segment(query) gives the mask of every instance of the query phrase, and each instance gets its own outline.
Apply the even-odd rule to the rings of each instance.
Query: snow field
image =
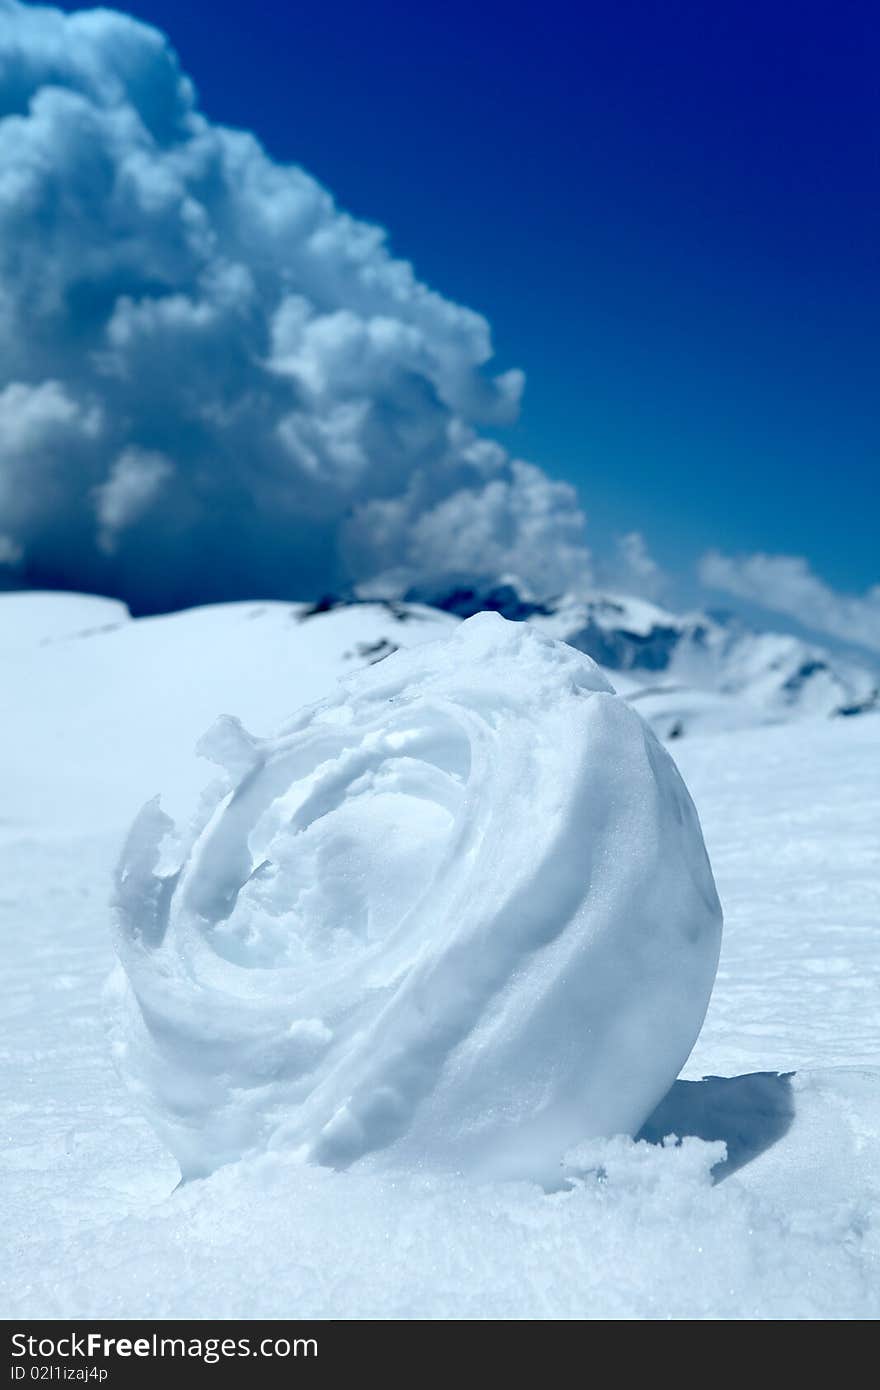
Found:
[[[168,787],[184,813],[214,774],[189,756],[192,742],[220,710],[234,711],[265,736],[302,700],[319,699],[381,639],[403,645],[421,618],[400,622],[377,607],[304,619],[286,605],[235,605],[74,636],[115,620],[95,611],[58,618],[68,635],[40,646],[46,633],[9,610],[27,595],[0,599],[17,647],[4,646],[0,706],[4,798],[0,821],[0,930],[4,945],[0,1071],[0,1212],[7,1255],[0,1268],[0,1310],[6,1317],[685,1317],[876,1317],[880,1311],[880,1067],[876,828],[880,821],[880,719],[809,722],[680,740],[673,747],[700,815],[726,917],[721,959],[707,1018],[684,1072],[645,1129],[653,1141],[671,1130],[697,1136],[681,1147],[597,1139],[569,1156],[568,1186],[548,1195],[536,1184],[398,1169],[380,1155],[339,1173],[280,1151],[242,1160],[178,1188],[179,1169],[115,1073],[105,1036],[100,993],[113,960],[107,888],[136,805]],[[422,629],[436,636],[444,621],[433,614]]]

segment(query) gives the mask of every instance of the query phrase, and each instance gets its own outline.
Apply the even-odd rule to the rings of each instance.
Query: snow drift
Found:
[[[144,808],[131,831],[118,874],[118,949],[126,975],[113,978],[111,1032],[117,1061],[188,1177],[260,1150],[289,1147],[314,1162],[340,1168],[364,1158],[552,1182],[566,1149],[589,1137],[637,1130],[682,1068],[702,1024],[720,945],[720,909],[696,814],[671,758],[587,656],[497,615],[481,614],[462,624],[449,639],[398,653],[342,682],[338,693],[300,712],[271,740],[254,739],[232,718],[218,722],[202,749],[227,770],[227,781],[208,794],[191,830],[180,836],[155,801]]]

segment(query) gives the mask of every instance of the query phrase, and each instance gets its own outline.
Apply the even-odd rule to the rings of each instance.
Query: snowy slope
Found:
[[[0,595],[0,655],[4,660],[10,653],[23,653],[61,640],[110,631],[129,620],[128,608],[115,600],[82,594],[35,591]]]
[[[550,1195],[528,1184],[302,1167],[281,1153],[241,1162],[175,1191],[179,1171],[128,1096],[111,1065],[101,1015],[101,992],[111,963],[108,886],[125,827],[143,799],[166,787],[184,812],[212,770],[192,757],[191,745],[220,711],[236,713],[258,732],[269,732],[299,703],[327,693],[339,671],[371,660],[357,645],[409,645],[452,629],[455,620],[424,611],[402,621],[386,608],[365,606],[311,618],[285,605],[236,605],[131,624],[108,610],[59,612],[73,600],[0,597],[3,678],[0,930],[5,944],[0,1067],[0,1212],[9,1254],[0,1273],[0,1313],[9,1316],[135,1316],[868,1317],[880,1314],[880,1040],[878,1036],[877,831],[880,820],[880,718],[816,719],[683,740],[672,745],[702,820],[726,919],[720,969],[707,1020],[689,1064],[645,1131],[654,1140],[671,1130],[698,1136],[681,1147],[599,1140],[569,1158],[569,1186]],[[116,629],[74,638],[73,631],[118,622]]]
[[[309,617],[307,606],[277,603],[216,605],[167,616],[124,621],[126,609],[109,601],[66,595],[0,594],[0,659],[3,663],[0,709],[2,727],[18,731],[5,750],[6,775],[16,789],[15,814],[30,824],[67,826],[72,822],[122,828],[144,801],[160,792],[171,811],[188,811],[199,790],[213,774],[194,753],[195,743],[220,713],[236,714],[257,733],[269,734],[291,710],[326,693],[338,677],[396,648],[434,639],[457,626],[454,618],[431,610],[368,604]],[[26,647],[23,636],[32,622],[36,643]]]

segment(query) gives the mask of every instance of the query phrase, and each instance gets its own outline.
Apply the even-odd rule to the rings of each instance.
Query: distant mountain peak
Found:
[[[409,590],[405,601],[427,605],[464,619],[481,610],[494,611],[511,620],[525,622],[583,651],[610,672],[615,683],[665,737],[679,737],[698,730],[786,720],[803,716],[857,715],[878,708],[878,672],[792,634],[752,629],[738,614],[722,609],[676,613],[640,596],[604,590],[543,600],[521,592],[515,579],[485,586],[462,580],[441,591]]]

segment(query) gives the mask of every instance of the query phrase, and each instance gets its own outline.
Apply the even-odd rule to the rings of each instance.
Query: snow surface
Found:
[[[231,605],[39,645],[58,626],[47,611],[28,650],[22,595],[0,596],[0,631],[16,630],[16,649],[3,648],[0,930],[5,944],[0,1069],[0,1216],[7,1246],[0,1277],[0,1312],[6,1316],[647,1317],[876,1317],[880,1310],[880,1078],[877,826],[880,822],[880,717],[813,721],[686,738],[672,746],[700,814],[726,916],[721,961],[706,1021],[686,1069],[646,1126],[643,1142],[595,1140],[568,1157],[569,1186],[549,1194],[530,1182],[466,1180],[438,1172],[334,1171],[278,1151],[242,1161],[178,1188],[179,1171],[113,1070],[99,1000],[112,959],[108,886],[129,819],[144,799],[175,784],[184,813],[212,771],[191,759],[190,744],[217,713],[233,710],[266,735],[300,702],[328,694],[338,673],[375,658],[357,651],[383,640],[401,646],[455,627],[435,613],[400,620],[378,605],[304,618],[288,605]],[[651,1143],[671,1131],[693,1136],[680,1146]]]
[[[426,608],[394,609],[375,603],[309,617],[306,605],[234,603],[203,607],[166,617],[141,619],[100,632],[93,603],[124,614],[121,604],[64,595],[0,594],[0,640],[9,633],[9,647],[1,645],[0,726],[17,732],[4,746],[4,774],[15,790],[15,814],[33,824],[65,828],[79,822],[120,830],[144,801],[161,792],[164,806],[172,815],[187,815],[210,776],[206,764],[193,752],[202,734],[221,712],[235,713],[253,729],[268,735],[297,705],[323,697],[339,676],[394,648],[434,639],[457,626],[455,619]],[[43,642],[46,632],[59,632],[34,598],[58,600],[70,629],[86,629],[55,645]],[[15,653],[35,611],[34,645]]]
[[[702,1024],[719,955],[721,914],[695,811],[671,758],[587,656],[497,615],[483,612],[462,624],[447,640],[419,646],[349,677],[335,695],[295,716],[273,740],[256,740],[228,716],[212,729],[202,746],[230,775],[201,805],[195,827],[181,838],[153,800],[131,829],[118,875],[118,949],[134,994],[115,981],[114,1056],[189,1178],[251,1153],[283,1146],[338,1169],[377,1151],[398,1168],[435,1167],[558,1183],[563,1153],[589,1136],[636,1133],[678,1075]]]
[[[130,619],[125,605],[115,600],[95,596],[70,593],[31,591],[0,596],[0,654],[4,659],[9,653],[30,651],[35,647],[75,637],[109,631]]]

